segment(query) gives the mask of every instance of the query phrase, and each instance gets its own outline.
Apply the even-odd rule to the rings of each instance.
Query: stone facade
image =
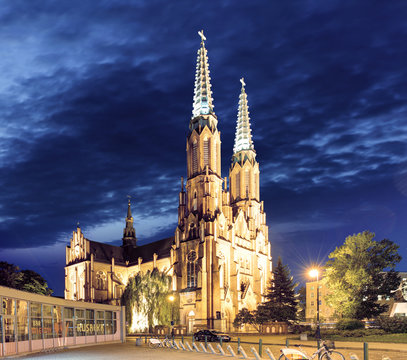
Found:
[[[226,331],[232,330],[232,323],[238,311],[245,307],[252,311],[263,299],[263,294],[271,274],[271,258],[264,206],[260,200],[259,183],[259,167],[252,142],[245,84],[242,78],[242,89],[239,100],[239,109],[234,149],[228,178],[221,178],[221,144],[220,133],[217,128],[218,120],[214,112],[207,53],[203,35],[198,55],[195,85],[193,111],[186,143],[187,165],[187,180],[181,179],[181,187],[179,195],[178,222],[174,237],[138,247],[129,203],[122,248],[87,240],[78,227],[66,251],[66,278],[65,297],[69,299],[112,303],[117,304],[129,277],[140,271],[146,271],[155,267],[166,272],[173,277],[173,288],[180,296],[180,325],[186,326],[189,333],[198,328],[214,328]]]

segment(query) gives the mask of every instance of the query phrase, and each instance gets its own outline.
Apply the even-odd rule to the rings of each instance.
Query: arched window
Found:
[[[212,168],[214,172],[217,172],[217,143],[215,142],[213,142],[213,148],[212,146],[213,154],[213,164]]]
[[[249,196],[249,190],[250,178],[250,174],[248,170],[246,170],[245,173],[245,195],[247,199]]]
[[[210,166],[210,140],[208,139],[204,139],[203,145],[204,161],[204,166]]]
[[[193,200],[193,211],[196,211],[197,209],[197,193],[195,190]]]
[[[254,196],[257,200],[259,199],[259,195],[257,194],[259,194],[258,183],[258,175],[256,174],[254,174]]]
[[[195,251],[190,251],[187,256],[187,287],[189,288],[193,288],[197,287],[197,255]]]
[[[198,145],[196,139],[193,143],[192,152],[192,169],[193,173],[196,173],[198,170]]]
[[[106,288],[106,274],[102,271],[98,271],[96,274],[96,288],[100,290],[105,290]]]
[[[240,173],[238,173],[235,175],[235,179],[236,193],[236,198],[239,198],[240,196]]]

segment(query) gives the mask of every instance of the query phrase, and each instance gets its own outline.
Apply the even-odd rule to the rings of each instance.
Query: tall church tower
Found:
[[[235,214],[240,209],[247,211],[248,207],[255,206],[259,203],[259,165],[257,161],[251,134],[250,120],[248,108],[247,95],[245,91],[245,83],[243,77],[241,80],[242,86],[239,101],[238,115],[233,153],[229,175],[231,202]]]
[[[216,311],[220,312],[220,307],[215,305],[213,270],[216,260],[215,240],[216,234],[216,219],[222,209],[222,187],[223,181],[221,177],[221,149],[220,134],[217,128],[218,121],[214,109],[211,87],[207,50],[205,46],[206,39],[201,30],[201,45],[198,51],[195,80],[192,117],[189,123],[189,133],[187,137],[186,151],[187,155],[187,178],[185,190],[183,180],[181,184],[178,225],[175,235],[177,254],[177,264],[174,269],[178,277],[177,288],[181,290],[181,294],[188,294],[186,299],[181,298],[181,302],[194,304],[194,310],[186,314],[187,318],[199,319],[200,325],[213,327],[216,316]]]
[[[179,194],[178,225],[175,232],[174,259],[174,276],[176,280],[176,289],[180,296],[180,315],[181,323],[186,324],[189,332],[193,332],[198,328],[213,328],[229,331],[233,330],[232,323],[238,311],[244,307],[253,310],[262,299],[263,292],[269,273],[271,257],[269,251],[267,229],[263,207],[259,200],[259,167],[256,159],[251,137],[246,94],[243,83],[239,106],[239,111],[235,145],[230,175],[230,193],[227,188],[227,181],[221,178],[221,143],[217,117],[214,111],[207,51],[203,32],[199,32],[201,42],[197,58],[192,116],[189,123],[189,131],[186,142],[187,164],[187,176],[186,183],[181,178],[181,190]]]

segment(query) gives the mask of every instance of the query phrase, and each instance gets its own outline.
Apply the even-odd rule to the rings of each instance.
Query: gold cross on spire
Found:
[[[240,81],[242,85],[243,88],[246,84],[244,81],[244,80],[243,76],[240,80]]]
[[[127,195],[128,201],[128,203],[130,203],[131,197],[130,195]]]
[[[203,30],[199,31],[198,32],[198,33],[201,38],[201,43],[203,43],[206,39],[206,37],[204,35]]]

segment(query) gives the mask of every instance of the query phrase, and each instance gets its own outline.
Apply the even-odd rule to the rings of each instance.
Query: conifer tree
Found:
[[[296,283],[294,283],[289,269],[287,265],[283,265],[281,258],[279,256],[277,266],[273,271],[273,275],[268,285],[266,295],[265,293],[266,302],[258,306],[258,317],[263,320],[260,322],[269,321],[283,321],[281,322],[294,321],[297,319],[297,302],[295,292]]]

